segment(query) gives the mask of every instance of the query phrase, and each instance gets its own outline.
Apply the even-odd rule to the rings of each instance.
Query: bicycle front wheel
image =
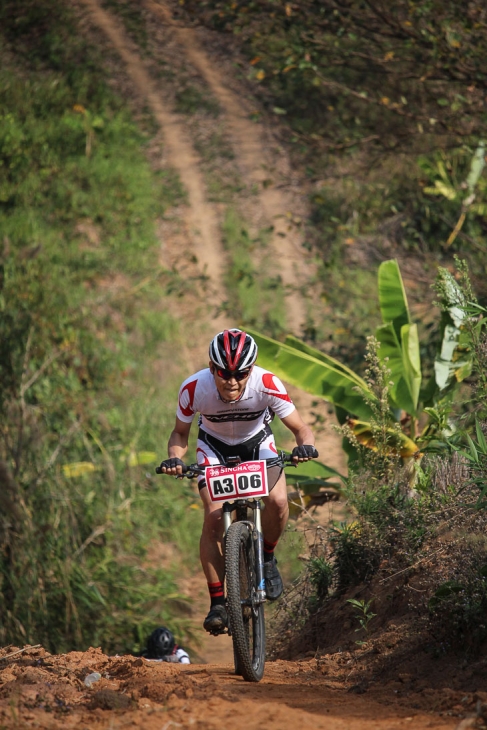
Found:
[[[257,581],[255,569],[255,556],[254,543],[249,525],[242,522],[235,522],[230,526],[225,539],[225,563],[228,611],[234,650],[236,671],[247,681],[258,682],[263,676],[265,660],[265,627],[263,603],[257,604]]]

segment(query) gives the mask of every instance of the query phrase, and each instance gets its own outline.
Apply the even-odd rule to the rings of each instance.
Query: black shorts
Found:
[[[277,453],[272,432],[267,424],[260,432],[246,441],[235,445],[228,444],[208,434],[200,428],[198,433],[197,450],[197,458],[198,464],[207,466],[221,464],[231,457],[239,457],[242,462],[275,458]],[[275,486],[283,470],[282,466],[273,466],[268,468],[268,475],[269,491]],[[204,479],[199,479],[198,486],[200,490],[206,486]]]

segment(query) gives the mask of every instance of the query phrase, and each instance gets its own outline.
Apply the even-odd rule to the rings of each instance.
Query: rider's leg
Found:
[[[264,498],[265,508],[262,512],[262,524],[264,539],[270,544],[274,544],[278,541],[286,526],[289,515],[289,510],[285,474],[283,472],[267,498]]]
[[[210,501],[206,486],[200,492],[205,511],[203,527],[200,542],[200,559],[207,580],[210,597],[210,610],[204,621],[204,627],[209,633],[216,634],[223,632],[227,625],[223,583],[224,579],[224,561],[221,547],[223,531],[222,508]]]
[[[211,502],[209,497],[207,488],[205,486],[200,492],[204,507],[204,520],[200,542],[200,558],[204,573],[209,584],[223,581],[224,577],[224,562],[222,552],[222,542],[223,530],[222,509],[219,504]]]
[[[262,513],[262,521],[264,541],[264,574],[267,599],[272,601],[277,599],[283,593],[283,583],[277,565],[277,561],[274,555],[274,549],[287,523],[289,512],[286,484],[284,473],[282,473],[279,479],[265,501],[265,508]]]

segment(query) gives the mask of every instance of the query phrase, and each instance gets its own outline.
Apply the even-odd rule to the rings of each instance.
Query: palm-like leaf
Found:
[[[408,305],[405,291],[397,260],[393,259],[382,263],[379,268],[378,275],[378,280],[379,302],[382,319],[384,324],[393,323],[397,338],[400,340],[402,326],[410,323],[410,318]]]
[[[468,335],[463,328],[467,315],[464,307],[459,306],[462,302],[462,295],[456,282],[448,270],[440,268],[438,274],[438,278],[442,283],[442,299],[443,309],[441,321],[441,341],[439,351],[435,359],[434,367],[436,384],[440,392],[445,390],[451,385],[461,381],[470,374],[472,367],[472,354],[468,344]]]
[[[384,323],[376,332],[376,336],[380,343],[379,354],[380,359],[385,362],[387,357],[387,364],[391,371],[392,386],[391,391],[392,404],[397,408],[403,410],[416,417],[421,383],[421,368],[418,333],[416,325],[410,323],[409,309],[402,279],[397,261],[392,260],[382,263],[379,269],[379,294],[380,308]]]
[[[247,330],[254,338],[259,348],[259,364],[275,373],[280,378],[312,394],[326,399],[336,406],[343,408],[349,413],[365,419],[371,418],[372,412],[370,403],[377,399],[365,381],[355,374],[347,372],[343,365],[328,356],[319,357],[308,354],[313,351],[309,346],[305,346],[306,351],[279,342],[255,332]],[[318,356],[324,355],[314,351]]]
[[[390,452],[397,452],[403,459],[411,457],[419,452],[419,447],[414,441],[405,434],[393,428],[388,428],[386,433],[390,442]],[[376,435],[373,430],[370,423],[361,421],[354,419],[350,419],[348,423],[355,437],[359,443],[375,451],[378,449]]]

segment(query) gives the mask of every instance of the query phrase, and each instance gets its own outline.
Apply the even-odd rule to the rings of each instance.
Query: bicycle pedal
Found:
[[[209,632],[211,634],[209,635],[218,636],[223,635],[229,633],[227,628],[223,628],[225,629],[217,630]]]

